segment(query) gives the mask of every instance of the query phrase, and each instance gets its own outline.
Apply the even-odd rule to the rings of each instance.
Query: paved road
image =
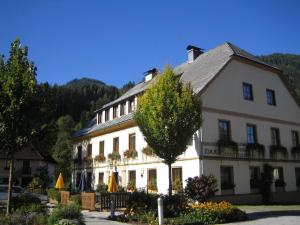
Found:
[[[265,224],[274,225],[299,225],[300,223],[300,206],[244,206],[245,207],[241,206],[241,209],[246,211],[249,217],[249,221],[233,223],[230,224],[234,225],[267,225]]]
[[[82,212],[85,222],[86,225],[126,225],[126,223],[122,223],[114,221],[112,221],[105,219],[109,216],[109,212],[90,212],[86,210],[83,210]]]

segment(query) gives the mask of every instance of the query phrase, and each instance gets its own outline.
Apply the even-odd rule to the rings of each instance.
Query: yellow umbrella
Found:
[[[60,189],[64,189],[64,183],[62,175],[62,173],[60,173],[56,183],[55,188]]]
[[[108,192],[117,192],[118,190],[118,186],[116,180],[116,173],[112,173],[111,177],[110,178],[108,188]]]

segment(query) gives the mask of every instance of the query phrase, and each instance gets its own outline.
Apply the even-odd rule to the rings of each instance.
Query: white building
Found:
[[[292,90],[288,88],[280,70],[264,63],[245,51],[229,43],[225,43],[207,52],[202,52],[199,48],[188,46],[188,61],[174,68],[175,72],[183,82],[190,82],[195,92],[201,96],[203,104],[203,123],[201,129],[195,133],[185,153],[181,155],[173,166],[173,180],[180,179],[184,185],[186,178],[205,174],[213,174],[218,180],[219,190],[218,194],[249,194],[257,191],[256,184],[265,163],[269,164],[275,168],[274,173],[277,187],[273,184],[273,191],[297,191],[300,187],[300,149],[299,143],[300,121],[300,105]],[[167,193],[168,185],[168,168],[158,157],[146,155],[147,145],[142,134],[133,119],[133,113],[137,103],[138,95],[142,94],[151,82],[156,79],[156,70],[149,70],[146,75],[144,81],[138,84],[116,100],[105,105],[97,111],[94,119],[90,126],[77,132],[74,137],[74,156],[77,160],[74,165],[73,182],[74,187],[78,184],[82,170],[86,173],[88,185],[95,189],[98,183],[107,183],[111,172],[116,168],[121,178],[120,184],[125,187],[129,184],[135,184],[137,188],[146,188],[154,185],[157,179],[157,188],[159,193]],[[137,157],[133,159],[124,157],[124,152],[132,149],[136,150]],[[112,161],[108,156],[113,152],[120,153],[120,160]],[[286,184],[284,188],[280,187],[283,180]]]

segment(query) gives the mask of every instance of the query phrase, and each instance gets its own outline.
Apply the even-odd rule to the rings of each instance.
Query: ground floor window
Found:
[[[92,187],[92,172],[87,172],[87,188],[89,191]]]
[[[230,189],[234,189],[234,180],[233,167],[231,166],[221,166],[221,189],[224,190]]]
[[[296,167],[298,168],[295,168],[296,181],[296,185],[299,189],[300,187],[300,167]]]
[[[100,172],[98,176],[98,184],[104,184],[104,173],[102,172]]]
[[[81,178],[81,173],[79,172],[77,172],[76,177],[76,187],[79,187],[80,182]]]
[[[147,183],[148,185],[147,184],[148,189],[153,191],[157,191],[157,173],[156,169],[149,169],[148,172],[148,179]]]
[[[134,170],[132,170],[128,172],[128,180],[127,189],[130,190],[135,190],[136,186],[136,171]]]
[[[251,189],[256,189],[260,187],[260,167],[250,167],[250,185]]]
[[[284,187],[285,185],[283,174],[283,168],[281,167],[275,167],[273,170],[273,175],[274,179],[275,187]]]
[[[178,168],[172,168],[172,184],[173,190],[178,191],[182,191],[183,187],[182,178],[182,168],[180,167],[176,167]]]

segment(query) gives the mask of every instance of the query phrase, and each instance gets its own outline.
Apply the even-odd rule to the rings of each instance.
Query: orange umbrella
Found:
[[[56,183],[55,188],[60,189],[64,189],[64,183],[62,175],[62,173],[60,173]]]
[[[108,188],[108,192],[117,192],[118,190],[118,186],[116,180],[116,173],[112,173],[111,177],[110,178]]]

